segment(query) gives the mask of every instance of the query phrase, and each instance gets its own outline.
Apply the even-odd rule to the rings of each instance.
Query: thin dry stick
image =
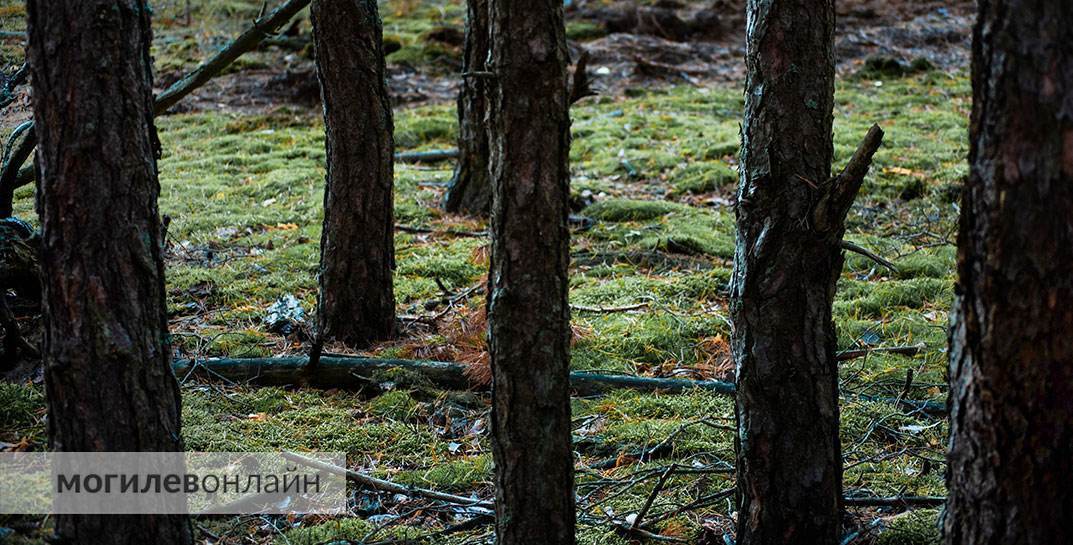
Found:
[[[850,241],[844,240],[841,243],[841,247],[846,250],[853,252],[866,257],[887,268],[893,272],[897,272],[897,268],[895,264],[879,255],[864,247]]]
[[[286,459],[327,472],[342,476],[350,480],[374,489],[460,505],[494,510],[494,503],[486,501],[454,495],[433,490],[403,485],[367,475],[348,469],[305,457],[291,452],[283,452],[282,456]]]
[[[872,353],[891,353],[909,356],[913,356],[923,351],[927,346],[923,343],[919,343],[915,345],[911,345],[887,347],[878,347],[859,349],[846,350],[838,353],[836,356],[836,361],[845,361],[863,357]]]
[[[625,312],[645,308],[649,306],[650,302],[641,302],[636,304],[614,307],[594,307],[570,304],[570,309],[581,312],[602,313],[610,313]]]
[[[653,489],[635,518],[631,527],[632,532],[640,529],[642,521],[649,510],[656,497],[663,488],[666,482],[671,475],[677,468],[677,464],[671,464],[661,475]]]

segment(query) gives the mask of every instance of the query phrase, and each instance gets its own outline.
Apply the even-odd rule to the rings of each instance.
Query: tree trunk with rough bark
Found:
[[[491,209],[492,185],[488,173],[489,146],[486,125],[487,109],[485,95],[485,88],[488,78],[484,75],[489,42],[488,14],[489,0],[467,0],[467,11],[462,82],[457,103],[457,112],[459,124],[458,145],[459,155],[452,180],[445,197],[444,206],[448,212],[484,215]]]
[[[327,169],[319,280],[318,337],[320,341],[338,341],[356,347],[392,337],[396,330],[395,305],[392,276],[394,267],[393,186],[393,126],[391,105],[386,86],[381,24],[375,0],[315,0],[311,6],[317,72],[321,90],[326,133]]]
[[[569,256],[568,204],[569,190],[569,127],[567,73],[568,57],[561,0],[491,0],[491,70],[496,76],[487,83],[490,118],[491,178],[494,192],[491,221],[493,235],[489,292],[490,349],[493,378],[492,438],[497,494],[497,535],[500,545],[562,545],[574,543],[575,518],[568,367],[570,334],[567,273]]]
[[[950,339],[951,427],[947,480],[949,492],[944,525],[946,543],[953,545],[1072,543],[1073,485],[1073,222],[1073,38],[1073,4],[1066,1],[1026,0],[986,0],[980,1],[973,53],[974,105],[970,130],[970,172],[963,199],[959,237],[958,282]]]
[[[735,269],[732,281],[733,348],[737,369],[739,545],[802,543],[825,545],[839,542],[842,482],[835,331],[832,319],[832,303],[843,263],[841,244],[845,218],[883,133],[874,126],[844,172],[831,178],[834,69],[833,38],[834,0],[748,1],[746,114],[742,130],[741,177],[738,191]]]
[[[159,151],[152,111],[149,7],[136,0],[30,0],[27,11],[34,112],[37,125],[38,210],[41,218],[45,330],[45,371],[50,446],[56,451],[181,451],[179,389],[170,368],[161,233],[157,204],[159,189],[156,161]],[[192,543],[188,517],[156,515],[91,516],[57,515],[56,533],[63,543],[94,544]]]

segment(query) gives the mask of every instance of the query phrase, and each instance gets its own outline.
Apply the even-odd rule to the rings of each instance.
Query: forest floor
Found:
[[[601,95],[576,104],[573,115],[572,190],[577,213],[595,220],[591,228],[573,232],[570,298],[574,311],[573,369],[663,377],[732,380],[726,288],[732,268],[738,127],[742,114],[741,1],[726,0],[673,8],[686,34],[641,24],[619,31],[621,2],[575,2],[568,16],[572,44],[589,49]],[[835,127],[835,168],[844,163],[871,123],[880,123],[887,135],[849,219],[848,238],[896,262],[896,273],[850,253],[834,304],[839,350],[924,344],[915,357],[876,352],[840,365],[846,496],[942,496],[946,421],[885,402],[863,401],[857,393],[945,402],[947,310],[953,293],[957,200],[967,152],[969,2],[840,1]],[[176,358],[263,356],[306,353],[315,299],[324,168],[323,130],[304,19],[292,33],[298,45],[267,48],[251,54],[157,122],[163,148],[160,209],[169,218],[166,289]],[[443,392],[413,376],[379,375],[364,392],[260,387],[191,378],[183,383],[183,433],[188,450],[319,450],[347,452],[350,467],[405,483],[468,495],[491,496],[491,457],[487,436],[488,398],[483,392]],[[666,466],[682,468],[660,491],[651,511],[652,531],[672,539],[716,538],[733,524],[733,498],[722,492],[733,486],[733,398],[711,393],[657,394],[625,391],[574,400],[580,543],[618,544],[632,541],[615,524],[642,506]],[[396,293],[400,314],[412,317],[400,338],[363,353],[379,356],[484,364],[483,296],[462,297],[448,309],[445,300],[481,283],[488,259],[483,220],[445,214],[439,207],[451,164],[396,164]],[[395,140],[398,151],[454,148],[454,98],[463,8],[458,1],[394,0],[381,3],[386,37],[401,48],[387,59],[397,103]],[[201,542],[315,544],[343,540],[372,542],[431,534],[464,521],[470,515],[412,498],[363,491],[353,497],[353,517],[201,517],[196,522]],[[154,56],[160,86],[173,81],[244,28],[260,11],[260,2],[194,0],[155,4]],[[41,450],[47,445],[40,368],[30,362],[0,383],[0,449]],[[850,508],[846,526],[863,530],[853,543],[933,543],[936,510]],[[307,315],[287,336],[275,332],[264,322],[269,306],[293,295]],[[41,519],[0,516],[0,526],[17,529],[11,542],[39,542]],[[492,527],[478,526],[431,539],[434,543],[487,541]],[[3,30],[25,28],[21,2],[0,0]],[[0,137],[29,113],[24,95],[0,117]],[[1,39],[0,59],[7,68],[23,62],[18,40]],[[34,220],[32,188],[19,191],[15,215]],[[702,25],[701,5],[717,12],[717,23]]]

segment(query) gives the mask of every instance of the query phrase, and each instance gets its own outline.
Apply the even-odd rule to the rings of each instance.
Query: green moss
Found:
[[[385,393],[371,400],[369,404],[369,409],[370,413],[380,417],[394,420],[405,421],[410,419],[416,414],[418,407],[418,403],[408,392],[400,390],[394,390]]]
[[[573,314],[577,335],[571,367],[658,376],[694,373],[710,356],[703,347],[709,337],[729,335],[727,301],[734,246],[734,211],[718,198],[732,195],[743,97],[733,88],[683,86],[587,100],[572,107],[571,189],[593,191],[598,202],[581,213],[597,219],[596,226],[571,234],[574,256],[608,256],[607,260],[573,260],[570,302],[590,306],[649,305],[631,312]],[[277,353],[287,340],[266,331],[260,321],[266,307],[282,295],[294,294],[310,314],[314,311],[324,177],[323,125],[317,110],[282,109],[264,114],[193,113],[160,117],[162,213],[170,215],[167,289],[175,345],[186,354],[239,356]],[[925,352],[913,357],[877,353],[839,365],[842,391],[897,397],[910,369],[915,373],[910,398],[945,400],[945,338],[956,251],[931,234],[951,233],[957,218],[950,199],[966,174],[964,137],[970,103],[968,78],[932,73],[884,80],[881,88],[857,77],[837,82],[835,121],[835,170],[847,160],[871,122],[880,122],[887,134],[849,218],[849,238],[898,262],[897,274],[850,253],[836,294],[835,315],[839,348],[925,343]],[[442,392],[416,373],[392,370],[368,377],[374,384],[393,383],[395,389],[378,397],[301,389],[226,387],[187,383],[183,389],[183,429],[188,448],[202,450],[343,449],[357,466],[373,458],[377,475],[434,488],[487,495],[491,463],[486,435],[445,438],[435,404],[449,400],[465,408],[469,422],[486,417],[487,396]],[[925,456],[940,458],[948,435],[945,423],[848,396],[842,403],[842,437],[849,463],[874,459],[846,469],[846,484],[877,494],[944,494],[942,471],[927,470],[920,458],[889,455],[905,444]],[[732,417],[733,399],[701,392],[673,396],[621,391],[596,399],[574,399],[574,416],[584,422],[582,462],[657,443],[697,417]],[[399,233],[396,237],[396,295],[402,313],[425,313],[425,302],[442,297],[437,278],[453,291],[474,285],[487,272],[485,239]],[[396,222],[427,226],[483,230],[483,221],[464,222],[439,210],[443,182],[451,177],[450,163],[431,165],[396,165]],[[175,25],[158,61],[188,67],[258,13],[259,1],[193,2],[195,22],[213,26],[193,51],[190,38],[203,30]],[[436,63],[420,36],[436,26],[460,26],[463,2],[415,0],[383,4],[386,32],[397,37],[414,63]],[[396,110],[399,149],[436,149],[454,147],[455,123],[452,103]],[[6,386],[0,390],[2,442],[28,438],[36,449],[45,445],[40,389]],[[722,429],[689,428],[670,457],[651,464],[732,458],[732,437]],[[293,529],[286,534],[293,543],[318,543],[339,537],[360,540],[370,527],[359,520]],[[400,343],[373,347],[380,355],[412,357],[413,343],[433,347],[449,344],[454,323],[447,320],[438,333],[414,333]],[[701,485],[684,482],[659,500],[682,505],[712,487],[732,484],[709,474]],[[637,511],[650,489],[651,480],[607,502],[619,514]],[[578,543],[624,543],[604,527],[585,527]],[[32,187],[17,192],[17,213],[33,217]],[[616,479],[656,466],[628,463],[612,471]],[[693,520],[681,519],[685,538],[697,529]],[[579,485],[607,476],[579,472]],[[727,514],[725,506],[716,505],[697,514]]]
[[[43,428],[42,414],[45,406],[44,393],[41,388],[33,386],[0,382],[0,440],[14,443],[21,439],[20,435],[30,431],[32,436],[39,436]]]
[[[334,543],[351,543],[361,541],[367,534],[375,529],[377,525],[360,518],[342,518],[323,522],[319,524],[287,530],[284,535],[287,543],[294,545],[320,545]]]
[[[914,278],[909,280],[895,281],[888,281],[876,283],[843,280],[839,288],[845,291],[843,296],[834,304],[835,314],[851,317],[860,316],[883,316],[897,311],[902,307],[910,309],[921,309],[928,305],[948,306],[952,293],[952,282],[943,279],[929,278]]]
[[[397,116],[395,126],[394,139],[396,147],[401,149],[425,147],[454,147],[456,136],[456,121],[452,110],[441,105],[409,109],[406,116]]]
[[[674,192],[678,194],[698,194],[732,187],[738,180],[738,174],[736,170],[731,168],[721,161],[704,161],[706,162],[691,163],[684,166],[672,173],[670,177],[673,181]]]
[[[568,21],[566,25],[566,33],[568,39],[576,41],[588,41],[605,36],[607,32],[603,25],[585,21]]]
[[[452,460],[442,460],[434,459],[429,467],[424,469],[403,471],[392,476],[393,480],[402,484],[462,493],[471,492],[477,487],[490,484],[493,468],[491,455],[486,453]]]
[[[929,509],[906,512],[894,518],[887,524],[887,528],[879,534],[876,545],[934,545],[941,542],[941,537],[938,525],[939,510]]]
[[[637,221],[651,220],[678,211],[684,211],[689,209],[682,205],[666,201],[646,201],[622,199],[609,199],[595,203],[585,209],[585,214],[594,219],[612,222]]]

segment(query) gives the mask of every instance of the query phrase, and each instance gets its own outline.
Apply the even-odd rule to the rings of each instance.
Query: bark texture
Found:
[[[45,368],[50,446],[57,451],[181,451],[178,386],[170,369],[160,225],[157,206],[159,189],[156,160],[159,152],[152,112],[149,6],[137,0],[30,0],[27,11],[34,112],[37,125],[38,210],[42,221],[45,336]],[[98,544],[191,543],[191,533],[187,517],[150,515],[124,516],[56,516],[56,532],[63,543]]]
[[[386,86],[381,24],[375,0],[315,0],[311,6],[317,72],[321,90],[326,133],[327,169],[319,280],[318,331],[320,340],[335,340],[357,347],[392,337],[396,327],[392,273],[394,268],[393,215],[393,126],[391,105]]]
[[[458,144],[459,156],[453,177],[445,198],[444,207],[449,212],[481,215],[488,214],[491,205],[492,189],[488,168],[489,152],[488,134],[486,128],[487,105],[485,95],[488,78],[484,75],[489,46],[488,0],[467,0],[467,11],[462,82],[457,103],[457,111],[459,126]]]
[[[569,344],[568,267],[569,127],[567,74],[567,57],[562,0],[491,0],[491,70],[497,76],[488,83],[490,114],[491,177],[494,194],[491,219],[493,237],[489,294],[490,349],[493,377],[492,433],[497,491],[497,535],[500,545],[561,545],[574,543],[575,515],[569,393]]]
[[[951,436],[947,479],[949,494],[944,525],[946,543],[960,545],[1072,543],[1073,485],[1073,222],[1073,40],[1073,3],[1042,0],[984,0],[979,3],[973,55],[974,105],[970,130],[970,173],[963,197],[958,260],[959,278],[950,338]]]
[[[844,220],[883,133],[876,126],[844,172],[831,178],[834,63],[833,50],[834,0],[750,0],[747,5],[747,69],[746,112],[742,132],[741,169],[737,210],[737,243],[732,283],[733,349],[737,367],[738,463],[739,508],[737,542],[742,545],[804,543],[821,545],[837,543],[840,529],[841,478],[836,343],[831,307],[843,262],[841,243]]]

